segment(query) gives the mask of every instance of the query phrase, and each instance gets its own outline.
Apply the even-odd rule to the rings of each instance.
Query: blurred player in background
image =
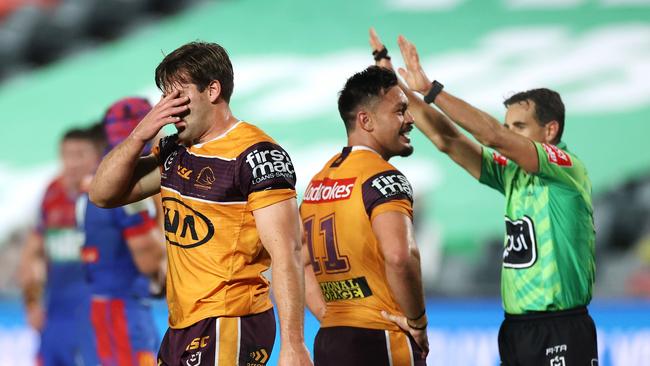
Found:
[[[156,70],[156,83],[165,95],[125,141],[104,158],[91,187],[90,198],[100,206],[111,207],[136,201],[162,191],[169,264],[167,291],[170,329],[166,332],[159,353],[158,365],[266,365],[275,337],[275,319],[269,295],[269,282],[262,274],[272,262],[273,289],[280,319],[280,347],[279,366],[311,365],[303,336],[304,289],[301,256],[300,224],[295,195],[295,172],[288,154],[260,129],[233,116],[229,103],[233,88],[233,68],[226,51],[216,43],[193,42],[182,46],[166,56]],[[179,133],[163,139],[152,155],[139,157],[146,143],[165,125],[174,123]]]
[[[164,271],[164,238],[156,217],[156,208],[154,200],[150,198],[121,207],[109,209],[98,208],[83,195],[79,204],[80,223],[84,226],[85,238],[82,255],[92,292],[91,317],[97,341],[97,350],[102,366],[155,365],[155,351],[160,343],[151,308],[151,283],[158,281]],[[103,125],[110,150],[125,139],[137,124],[152,109],[147,100],[139,98],[124,98],[108,108],[103,120]]]
[[[38,364],[44,366],[73,366],[97,364],[94,337],[89,321],[90,294],[83,271],[80,252],[83,241],[83,233],[78,229],[75,217],[75,202],[81,194],[81,186],[83,178],[94,171],[102,156],[103,146],[101,137],[97,137],[93,130],[73,129],[65,133],[60,145],[61,173],[48,186],[40,206],[37,227],[28,237],[21,260],[20,275],[28,323],[41,334],[40,345],[38,353]]]
[[[409,86],[405,89],[413,108],[418,128],[443,152],[480,182],[506,196],[506,231],[501,278],[501,288],[505,317],[499,332],[499,349],[502,365],[597,365],[598,359],[595,325],[586,308],[591,299],[595,268],[594,253],[594,227],[592,215],[591,183],[583,162],[568,150],[562,138],[564,128],[565,108],[559,94],[549,89],[535,89],[515,94],[503,102],[507,109],[503,126],[491,116],[443,90],[442,84],[436,81],[432,83],[422,69],[415,46],[401,35],[398,42],[407,68],[398,70]],[[385,48],[371,29],[371,44],[379,63],[390,67]],[[474,142],[460,132],[456,125],[460,126],[476,138],[480,144]],[[424,102],[413,93],[424,94]],[[434,103],[443,113],[432,107],[428,103]]]
[[[427,324],[421,276],[419,252],[415,242],[412,221],[413,192],[407,178],[387,161],[393,156],[408,156],[414,151],[408,136],[413,127],[413,118],[408,109],[408,99],[399,87],[396,75],[390,70],[373,66],[349,78],[340,94],[338,105],[348,136],[348,145],[327,162],[322,170],[313,177],[307,189],[300,209],[305,233],[305,262],[307,305],[322,324],[314,344],[314,365],[424,365],[428,351]]]

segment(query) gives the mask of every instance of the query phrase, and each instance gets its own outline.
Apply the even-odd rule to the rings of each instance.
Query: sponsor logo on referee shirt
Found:
[[[570,156],[565,152],[561,149],[554,145],[544,143],[542,145],[547,154],[550,163],[552,163],[562,167],[572,167],[572,162]]]
[[[535,263],[537,256],[537,251],[534,227],[532,219],[525,215],[523,218],[515,221],[511,220],[507,217],[505,218],[506,228],[506,239],[503,257],[503,267],[521,269],[530,267]]]
[[[508,159],[504,156],[496,152],[493,152],[493,161],[499,165],[502,166],[506,166],[508,162]]]
[[[294,179],[295,173],[293,164],[288,154],[284,151],[272,148],[264,148],[260,149],[255,149],[247,154],[244,160],[248,164],[252,171],[252,184],[257,184],[270,179],[279,178]]]
[[[304,202],[313,203],[323,203],[349,199],[351,195],[356,179],[356,177],[352,178],[338,179],[332,179],[326,178],[322,180],[312,180],[307,187],[304,197]]]

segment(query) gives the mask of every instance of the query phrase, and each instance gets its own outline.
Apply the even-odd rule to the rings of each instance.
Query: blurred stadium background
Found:
[[[397,64],[401,64],[395,38],[402,33],[418,45],[427,73],[443,82],[447,89],[502,119],[504,112],[501,101],[515,91],[542,86],[560,91],[567,107],[566,143],[586,163],[593,183],[597,234],[597,279],[591,311],[598,327],[601,365],[650,365],[650,153],[646,150],[650,129],[650,0],[354,0],[303,1],[295,0],[0,0],[0,106],[3,136],[0,151],[0,365],[30,365],[39,339],[26,325],[14,272],[25,233],[34,224],[37,204],[46,185],[57,169],[57,144],[65,128],[88,125],[98,120],[111,102],[126,95],[144,95],[154,102],[160,98],[153,81],[153,70],[164,55],[185,42],[198,39],[219,42],[230,52],[235,70],[235,90],[232,103],[237,116],[262,126],[293,155],[302,192],[310,176],[346,141],[336,107],[337,93],[348,76],[372,63],[366,32],[375,25]],[[481,186],[439,152],[419,134],[414,134],[415,155],[394,162],[410,179],[417,195],[417,227],[428,299],[431,351],[428,365],[497,365],[496,335],[501,318],[499,291],[503,198]],[[161,301],[154,305],[161,332],[166,328],[166,306]],[[306,332],[310,345],[318,325],[308,313]]]

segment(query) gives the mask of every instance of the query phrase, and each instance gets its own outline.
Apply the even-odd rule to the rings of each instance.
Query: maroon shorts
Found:
[[[251,366],[265,366],[270,357],[275,338],[275,317],[272,308],[262,313],[241,317],[215,317],[204,319],[186,328],[178,329],[169,328],[165,334],[158,355],[158,366],[168,366],[185,365],[190,366],[207,365],[232,366],[236,365]]]
[[[410,336],[406,332],[347,327],[329,327],[320,329],[316,336],[314,347],[314,366],[358,366],[362,365],[385,366],[426,366],[426,360],[421,350]]]

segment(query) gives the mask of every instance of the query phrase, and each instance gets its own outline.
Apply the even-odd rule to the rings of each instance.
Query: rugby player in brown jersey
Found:
[[[314,344],[314,365],[424,365],[428,351],[427,324],[421,277],[419,252],[414,239],[412,221],[413,192],[407,178],[387,161],[394,156],[409,156],[413,150],[408,135],[413,127],[413,118],[408,110],[408,99],[398,85],[397,76],[391,71],[374,65],[349,78],[339,96],[338,107],[348,135],[347,146],[329,160],[309,182],[300,210],[304,228],[303,243],[306,282],[307,306],[322,324]]]
[[[164,337],[158,356],[158,365],[264,365],[268,361],[275,337],[275,320],[269,296],[269,282],[262,274],[272,263],[273,287],[280,320],[280,346],[279,365],[311,365],[303,334],[304,280],[301,263],[300,224],[295,196],[295,172],[288,154],[260,129],[235,117],[229,106],[233,85],[233,71],[229,57],[222,47],[213,43],[192,42],[180,47],[165,57],[156,70],[156,83],[164,95],[125,141],[112,151],[102,162],[91,186],[90,199],[99,206],[112,207],[139,200],[159,192],[162,196],[168,257],[167,294],[170,327]],[[139,159],[142,148],[164,125],[174,124],[179,133],[162,139],[151,155]]]

